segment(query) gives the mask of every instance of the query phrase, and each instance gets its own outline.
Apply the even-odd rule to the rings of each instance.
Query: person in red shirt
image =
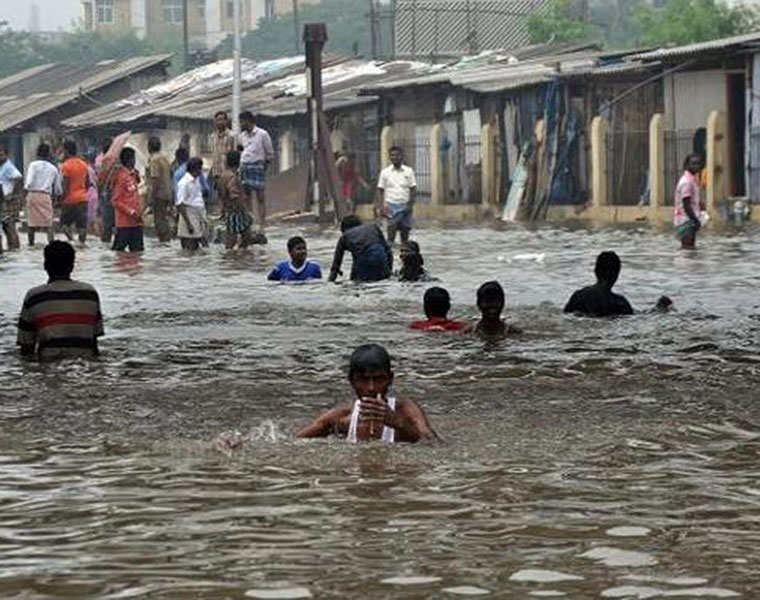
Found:
[[[61,217],[61,224],[69,240],[73,239],[72,228],[76,228],[80,244],[85,245],[87,234],[87,190],[95,183],[90,181],[88,164],[77,155],[77,147],[75,142],[71,140],[66,140],[63,145],[64,153],[64,160],[60,168],[63,184],[63,199]]]
[[[113,176],[111,200],[114,208],[116,233],[112,249],[116,251],[125,251],[128,247],[130,252],[142,252],[144,249],[141,202],[138,190],[139,180],[139,175],[135,168],[135,150],[126,146],[120,153],[120,161],[121,165]]]
[[[455,321],[448,319],[447,315],[451,307],[451,303],[449,293],[444,288],[438,287],[432,287],[425,292],[423,300],[426,320],[415,321],[410,324],[410,329],[414,330],[430,332],[461,332],[467,328],[468,324],[464,322]]]

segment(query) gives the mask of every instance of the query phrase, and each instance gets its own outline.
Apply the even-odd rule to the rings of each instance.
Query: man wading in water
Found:
[[[505,307],[505,294],[502,286],[496,281],[490,281],[482,285],[477,292],[477,306],[481,313],[481,319],[465,333],[471,333],[488,342],[503,340],[510,335],[523,333],[521,329],[505,322],[501,317]]]
[[[699,175],[702,169],[703,160],[699,154],[693,153],[686,158],[684,166],[684,173],[679,181],[675,192],[674,205],[674,225],[676,229],[677,236],[681,241],[683,250],[695,250],[697,233],[701,228],[700,214],[703,207],[700,196]]]
[[[425,413],[416,403],[408,400],[396,400],[391,390],[394,377],[388,352],[381,346],[374,344],[359,346],[353,353],[350,360],[349,379],[356,395],[356,400],[324,412],[308,425],[296,433],[296,437],[303,438],[327,437],[332,434],[345,436],[349,442],[380,440],[390,443],[397,442],[417,442],[423,439],[433,439],[437,436],[430,426]]]

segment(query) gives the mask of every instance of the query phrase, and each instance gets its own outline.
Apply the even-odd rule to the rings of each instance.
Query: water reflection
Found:
[[[38,249],[0,257],[0,588],[4,597],[161,598],[431,598],[464,596],[597,598],[752,597],[760,582],[757,572],[760,509],[758,375],[758,243],[753,237],[705,238],[701,251],[688,257],[676,252],[670,235],[641,231],[542,229],[537,231],[429,230],[417,235],[430,270],[451,291],[456,318],[474,317],[474,291],[481,282],[497,278],[506,286],[509,317],[527,333],[500,345],[408,332],[404,324],[420,315],[423,285],[293,286],[267,285],[264,276],[293,230],[272,231],[268,250],[228,255],[214,248],[194,256],[150,244],[142,257],[118,257],[94,245],[80,254],[77,276],[99,286],[107,319],[102,361],[48,365],[21,362],[13,351],[14,323],[25,289],[44,281]],[[321,409],[348,397],[345,364],[352,347],[367,340],[386,344],[395,356],[398,392],[421,402],[444,441],[415,447],[350,446],[338,440],[294,441],[289,432]],[[590,281],[595,254],[614,247],[625,261],[619,287],[637,308],[649,308],[663,292],[674,298],[678,312],[600,322],[566,317],[560,310],[572,290]],[[335,233],[307,231],[313,257],[329,265]],[[213,443],[220,433],[238,431],[244,443],[221,452]]]

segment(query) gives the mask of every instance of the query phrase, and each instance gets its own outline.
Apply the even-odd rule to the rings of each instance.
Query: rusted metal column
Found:
[[[321,155],[320,118],[323,107],[322,74],[322,53],[324,45],[328,38],[325,23],[309,23],[304,26],[303,40],[305,44],[305,49],[307,84],[307,112],[309,125],[310,147],[310,162],[306,211],[317,208],[320,219],[324,217],[325,213],[324,192],[320,189],[319,172]]]

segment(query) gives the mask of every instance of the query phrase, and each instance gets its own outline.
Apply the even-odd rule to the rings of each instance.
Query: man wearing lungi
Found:
[[[241,131],[238,141],[238,149],[242,153],[240,173],[242,184],[251,204],[252,196],[255,191],[257,201],[258,225],[259,237],[262,237],[266,222],[266,207],[265,200],[266,178],[266,171],[274,156],[274,151],[271,137],[267,131],[257,126],[253,114],[249,111],[245,111],[240,114]]]

